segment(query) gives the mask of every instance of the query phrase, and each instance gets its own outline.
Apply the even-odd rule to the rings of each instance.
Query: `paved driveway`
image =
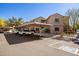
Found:
[[[8,42],[7,42],[5,37],[4,34],[0,33],[0,47],[4,46],[9,45]]]
[[[17,43],[13,44],[9,44],[9,41],[8,43],[7,39],[4,34],[0,34],[0,55],[2,56],[7,55],[11,56],[9,55],[17,56],[15,55],[29,56],[73,56],[74,55],[75,57],[75,54],[69,53],[62,50],[57,49],[49,46],[52,44],[56,44],[55,43],[61,42],[61,41],[48,38],[41,38],[41,41],[40,39],[38,40],[39,39],[35,40],[37,39],[34,40],[22,42],[15,44]],[[71,42],[66,42],[72,44],[74,43]],[[14,36],[17,37],[17,36],[18,35]],[[18,37],[20,38],[22,36]],[[77,46],[79,47],[78,44]],[[27,38],[26,36],[25,38]],[[15,39],[14,37],[13,39]],[[11,37],[11,39],[12,39],[12,38]],[[21,39],[22,39],[23,38],[21,38]],[[31,37],[31,39],[32,39],[32,38]],[[17,38],[17,40],[18,40],[18,39]],[[13,40],[13,42],[14,42],[14,41]],[[63,42],[64,44],[64,41]],[[75,46],[75,45],[74,44],[74,46]]]

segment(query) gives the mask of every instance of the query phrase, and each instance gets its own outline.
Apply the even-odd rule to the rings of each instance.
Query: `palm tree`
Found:
[[[19,17],[16,21],[15,24],[17,26],[18,26],[24,23],[23,19]]]
[[[11,17],[13,18],[9,18],[8,21],[8,26],[14,27],[13,26],[15,25],[16,19],[15,17]]]
[[[12,26],[18,26],[24,23],[23,19],[20,17],[18,19],[14,17],[10,18],[8,20],[8,26],[14,27]]]

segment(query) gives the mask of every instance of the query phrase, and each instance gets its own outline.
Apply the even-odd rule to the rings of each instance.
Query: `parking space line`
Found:
[[[47,45],[50,47],[57,44],[61,43],[63,42],[57,42],[55,43]]]
[[[61,42],[57,42],[53,44],[49,44],[48,46],[59,50],[66,52],[77,55],[79,55],[79,54],[76,53],[79,51],[78,49],[73,53],[66,51],[65,51],[61,49],[60,50],[58,46],[58,48],[53,45],[64,43],[61,41]]]

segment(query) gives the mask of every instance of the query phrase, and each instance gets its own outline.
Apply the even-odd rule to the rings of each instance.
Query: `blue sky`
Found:
[[[28,21],[32,19],[36,18],[40,16],[42,16],[46,18],[51,15],[55,13],[60,13],[61,15],[65,15],[65,12],[69,9],[75,8],[79,8],[79,4],[75,3],[76,4],[71,3],[67,4],[68,3],[24,3],[26,4],[22,3],[0,3],[0,17],[4,19],[7,19],[13,16],[19,18],[17,17],[21,17],[26,21]]]

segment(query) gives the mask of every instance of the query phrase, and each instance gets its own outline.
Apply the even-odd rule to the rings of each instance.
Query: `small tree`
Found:
[[[69,17],[69,22],[72,27],[74,32],[75,32],[76,28],[75,25],[76,25],[79,18],[79,9],[69,9],[66,13]]]
[[[76,24],[77,29],[79,29],[79,24]]]
[[[6,23],[5,25],[5,20],[4,19],[0,19],[0,27],[5,27]]]

